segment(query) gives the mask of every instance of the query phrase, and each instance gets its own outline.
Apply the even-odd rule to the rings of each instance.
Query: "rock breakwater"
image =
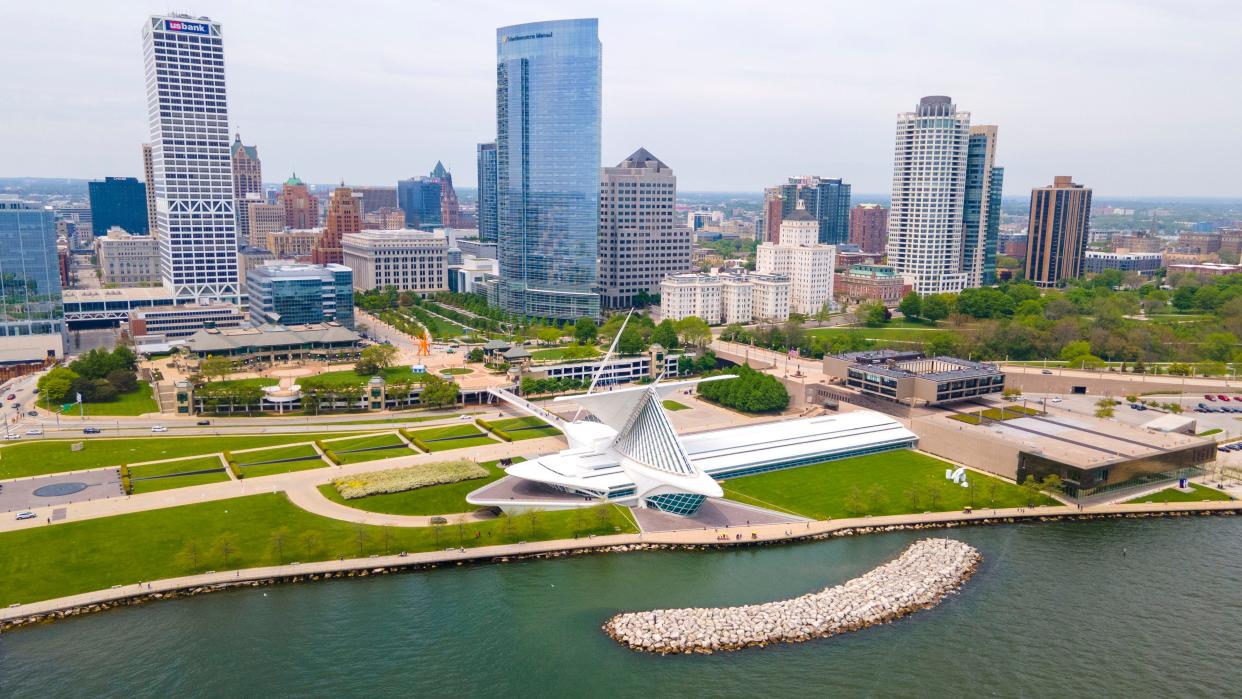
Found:
[[[973,575],[982,557],[976,549],[961,541],[936,538],[916,541],[893,560],[843,584],[784,601],[725,608],[691,608],[625,613],[614,616],[602,627],[610,637],[634,650],[665,654],[718,652],[770,644],[799,642],[840,634],[892,621],[919,610],[929,608],[954,591]]]

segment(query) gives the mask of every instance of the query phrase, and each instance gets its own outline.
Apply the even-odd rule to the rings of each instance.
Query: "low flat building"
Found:
[[[100,271],[100,281],[106,285],[132,286],[153,285],[160,283],[160,274],[158,240],[152,236],[132,234],[118,227],[111,227],[105,234],[95,239],[95,248]]]
[[[361,336],[336,322],[289,326],[265,325],[259,327],[201,330],[188,337],[185,345],[192,355],[200,359],[208,357],[227,357],[243,361],[256,360],[270,363],[301,360],[337,360],[357,357],[361,348]]]
[[[95,324],[99,321],[110,321],[113,326],[129,319],[129,315],[133,310],[175,306],[177,300],[171,290],[161,286],[151,287],[128,287],[108,289],[68,289],[63,292],[64,316],[67,324]]]
[[[1167,268],[1168,274],[1185,273],[1191,273],[1206,276],[1222,276],[1232,274],[1242,273],[1242,265],[1236,265],[1213,263],[1200,263],[1198,264],[1169,264]]]
[[[142,309],[129,312],[128,319],[130,335],[135,338],[144,337],[148,343],[157,339],[165,340],[188,337],[202,329],[236,328],[248,325],[247,317],[238,307],[228,304],[188,304],[180,306]]]
[[[342,235],[343,262],[354,272],[353,282],[357,290],[368,290],[393,286],[399,290],[426,293],[446,290],[448,237],[434,232],[407,229],[398,231],[365,231]]]
[[[1003,392],[1005,376],[996,365],[945,356],[929,357],[920,352],[882,349],[824,356],[824,371],[826,375],[863,394],[909,404],[937,405],[972,399]]]
[[[699,317],[710,325],[725,323],[782,322],[789,318],[792,290],[790,276],[778,274],[749,273],[740,267],[725,272],[677,274],[666,277],[661,283],[661,318],[675,321],[691,316]]]
[[[346,266],[335,264],[320,265],[267,263],[249,271],[246,278],[246,288],[249,299],[250,315],[255,325],[272,324],[297,325],[333,321],[351,329],[354,323],[352,271]]]
[[[1084,256],[1083,271],[1087,274],[1098,273],[1108,269],[1115,269],[1124,272],[1136,272],[1148,277],[1163,266],[1163,255],[1159,252],[1113,252],[1087,251]]]
[[[447,270],[447,286],[450,291],[461,293],[474,293],[480,291],[479,286],[485,278],[498,276],[499,272],[498,261],[493,258],[479,257],[469,254],[465,254],[458,250],[459,261],[453,264],[449,264]]]

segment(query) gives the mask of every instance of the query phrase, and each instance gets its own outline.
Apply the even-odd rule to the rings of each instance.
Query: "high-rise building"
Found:
[[[786,184],[779,186],[782,220],[800,206],[819,223],[819,242],[826,244],[842,244],[848,240],[851,186],[838,178],[832,179],[815,176],[790,177]]]
[[[0,377],[11,377],[27,370],[16,371],[17,367],[37,368],[50,359],[61,359],[64,355],[64,317],[59,257],[56,245],[56,224],[51,210],[31,204],[14,201],[0,201],[0,290],[4,303],[0,321]]]
[[[529,23],[497,29],[497,130],[499,301],[504,310],[531,316],[564,319],[599,315],[600,300],[597,291],[602,55],[596,18]]]
[[[349,188],[342,185],[334,190],[330,197],[324,231],[312,251],[312,263],[321,265],[342,263],[341,239],[343,234],[356,233],[362,230],[361,197]]]
[[[429,177],[414,177],[397,182],[398,205],[405,213],[406,228],[430,230],[441,226],[442,204],[442,187],[439,181]]]
[[[364,214],[362,224],[362,230],[400,230],[405,229],[405,213],[399,208],[382,208],[376,211]]]
[[[142,31],[161,261],[163,283],[180,299],[216,299],[236,304],[241,294],[236,255],[237,247],[221,25],[208,19],[174,14],[150,16]]]
[[[95,180],[88,182],[88,189],[93,231],[96,236],[103,236],[111,227],[120,227],[133,234],[149,234],[149,226],[147,212],[147,198],[145,185],[135,177],[106,177],[103,181]]]
[[[355,288],[367,290],[392,286],[398,289],[419,292],[441,291],[447,287],[446,270],[448,242],[445,234],[419,230],[365,231],[343,236],[342,241],[344,264],[354,271]]]
[[[440,206],[441,210],[440,218],[442,226],[453,227],[459,227],[461,222],[461,214],[459,202],[453,185],[451,173],[443,166],[442,162],[438,161],[430,174],[431,178],[440,182],[441,188]]]
[[[1083,276],[1083,262],[1089,235],[1092,190],[1072,182],[1071,176],[1055,176],[1053,186],[1032,189],[1026,268],[1026,278],[1041,287],[1053,287],[1063,280]]]
[[[267,234],[282,231],[285,227],[285,207],[281,204],[273,204],[250,201],[247,205],[248,228],[249,234],[248,244],[253,247],[265,247],[267,243]]]
[[[154,165],[151,144],[145,142],[142,146],[143,163],[148,225],[148,234],[154,237],[158,237],[157,213],[154,178]]]
[[[301,263],[310,263],[312,251],[318,243],[324,233],[322,227],[313,229],[286,229],[266,234],[262,247],[270,251],[279,259],[291,259]]]
[[[759,237],[759,242],[779,242],[779,232],[782,219],[783,203],[781,188],[779,186],[765,188],[762,215],[762,225]]]
[[[317,227],[319,223],[319,205],[317,197],[311,194],[307,185],[294,174],[283,185],[280,194],[280,201],[285,213],[285,226],[294,229],[305,229]]]
[[[889,262],[919,294],[958,292],[965,288],[967,275],[962,271],[963,247],[963,208],[969,140],[970,113],[957,111],[949,96],[927,96],[921,100],[915,111],[899,114],[897,124],[887,254]]]
[[[808,315],[814,314],[833,302],[836,246],[818,243],[821,237],[818,220],[801,205],[783,218],[779,235],[780,243],[762,243],[756,249],[756,271],[762,274],[785,276],[789,279],[789,302],[791,311]]]
[[[996,262],[1003,169],[994,166],[997,132],[995,125],[975,125],[970,128],[969,136],[963,210],[963,271],[967,275],[966,286],[971,288],[996,284]]]
[[[160,277],[158,239],[148,235],[133,235],[118,227],[113,227],[103,236],[95,238],[95,249],[102,283],[123,286],[140,286],[160,284]]]
[[[883,253],[886,247],[888,219],[888,209],[878,204],[861,204],[851,209],[850,220],[849,243],[856,245],[863,251],[869,253]]]
[[[251,270],[247,273],[247,289],[251,319],[253,324],[297,325],[333,321],[351,329],[354,323],[352,271],[340,264],[321,265],[268,263]]]
[[[236,215],[237,236],[243,242],[250,240],[248,207],[253,203],[261,203],[263,191],[261,164],[255,146],[247,146],[241,143],[240,134],[236,134],[231,149],[231,157]]]
[[[399,208],[396,186],[355,186],[352,190],[362,196],[362,214],[375,212],[381,209],[394,209]]]
[[[635,296],[641,292],[659,294],[661,281],[666,276],[691,271],[692,231],[679,223],[676,211],[676,177],[670,168],[645,149],[640,148],[616,166],[603,168],[600,187],[599,258],[599,283],[604,305],[610,308],[624,308],[633,304]]]
[[[477,150],[478,203],[477,210],[478,229],[481,241],[492,242],[497,240],[498,217],[496,143],[478,143]]]

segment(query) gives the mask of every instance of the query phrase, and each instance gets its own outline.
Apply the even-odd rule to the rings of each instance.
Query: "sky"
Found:
[[[385,184],[427,172],[441,159],[461,186],[475,185],[475,143],[495,139],[495,28],[519,22],[598,16],[603,50],[602,165],[613,165],[642,145],[672,167],[684,191],[756,191],[801,173],[845,178],[858,194],[889,192],[896,113],[912,110],[922,95],[947,94],[978,124],[998,124],[997,165],[1005,167],[1005,195],[1019,194],[1067,174],[1102,196],[1242,196],[1242,95],[1237,78],[1242,59],[1242,3],[1193,0],[1175,2],[1086,0],[917,2],[802,2],[635,0],[603,2],[454,0],[450,2],[202,0],[177,10],[223,23],[230,125],[259,150],[266,182],[280,181],[293,172],[315,183]],[[53,0],[13,4],[0,28],[6,74],[0,94],[0,177],[141,177],[141,144],[148,137],[140,33],[145,17],[169,8],[128,0]]]

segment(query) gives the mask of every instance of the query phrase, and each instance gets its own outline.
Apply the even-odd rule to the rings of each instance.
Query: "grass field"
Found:
[[[159,412],[159,407],[155,400],[150,385],[144,381],[139,381],[136,389],[128,393],[120,394],[112,401],[97,403],[84,403],[85,414],[89,416],[134,416],[149,413]],[[66,415],[80,415],[79,407],[75,405]]]
[[[891,327],[869,328],[847,327],[849,328],[819,328],[806,330],[807,334],[823,337],[854,335],[865,339],[898,342],[924,342],[939,332],[944,332],[944,330],[920,327]]]
[[[227,389],[247,387],[253,387],[260,388],[274,386],[279,383],[278,379],[262,377],[235,379],[209,382],[204,385],[216,389]]]
[[[598,356],[600,352],[596,347],[588,345],[580,347],[566,347],[552,348],[536,350],[531,353],[533,360],[585,359]]]
[[[1154,493],[1129,500],[1125,504],[1178,502],[1198,502],[1206,500],[1217,501],[1230,500],[1234,499],[1225,492],[1190,482],[1190,492],[1183,492],[1174,487],[1170,487]]]
[[[305,457],[319,456],[314,447],[308,444],[297,444],[286,446],[233,454],[233,458],[237,463],[239,467],[245,467],[249,465],[273,461]]]
[[[662,404],[665,409],[671,411],[678,411],[690,409],[690,406],[688,406],[673,400],[663,400]]]
[[[466,525],[459,527],[391,528],[361,525],[313,515],[292,505],[283,494],[266,494],[0,533],[0,605],[23,603],[151,580],[203,572],[376,554],[438,550],[450,545],[466,547],[636,531],[615,505],[604,508],[602,518],[594,513],[546,512]]]
[[[400,515],[431,516],[473,511],[476,507],[464,501],[467,494],[506,475],[495,461],[479,463],[490,473],[487,478],[433,486],[408,491],[375,495],[347,500],[343,498],[332,484],[319,486],[320,492],[331,501],[370,512]],[[515,457],[514,462],[523,460]]]
[[[226,481],[231,480],[226,472],[222,467],[219,471],[180,476],[176,476],[147,480],[132,481],[132,494],[138,494]]]
[[[991,408],[964,414],[956,414],[949,417],[952,419],[976,425],[986,420],[990,422],[1010,420],[1029,416],[1042,414],[1039,410],[1015,405],[998,408]]]
[[[224,469],[223,463],[217,456],[213,455],[146,465],[129,467],[131,478],[144,478],[212,469]]]
[[[341,464],[348,464],[383,459],[414,455],[418,452],[409,448],[401,438],[395,434],[390,433],[345,440],[324,442],[324,446],[332,450]],[[350,453],[344,453],[350,450],[373,448],[383,446],[395,446],[400,448],[384,449],[377,449],[373,451],[357,451]]]
[[[422,440],[431,452],[435,452],[496,443],[492,439],[473,424],[455,425],[411,431],[407,433],[412,439]]]
[[[773,509],[783,510],[815,519],[944,511],[960,510],[967,506],[1004,508],[1028,506],[1028,497],[1024,488],[975,472],[968,473],[969,489],[956,486],[945,479],[945,469],[951,467],[948,463],[908,449],[856,457],[729,480],[722,483],[727,498]],[[1038,494],[1034,504],[1057,504],[1050,498]],[[852,503],[855,488],[860,503]]]
[[[561,431],[536,417],[530,416],[500,420],[488,423],[509,436],[512,441],[519,441],[560,435]]]
[[[473,369],[458,367],[450,367],[452,368],[441,369],[438,373],[446,375],[464,375],[474,373]]]
[[[0,480],[11,478],[120,465],[137,462],[205,455],[227,450],[236,450],[312,441],[326,436],[335,437],[351,436],[347,434],[308,434],[191,437],[166,436],[150,438],[132,438],[116,439],[95,437],[80,439],[52,439],[0,447]],[[71,446],[81,442],[85,447],[79,451],[72,451]]]
[[[358,374],[352,370],[325,372],[306,378],[306,382],[327,387],[342,388],[363,386],[370,380],[371,376]],[[412,373],[409,365],[386,367],[381,373],[388,384],[401,383],[416,383],[422,381],[422,375]]]

